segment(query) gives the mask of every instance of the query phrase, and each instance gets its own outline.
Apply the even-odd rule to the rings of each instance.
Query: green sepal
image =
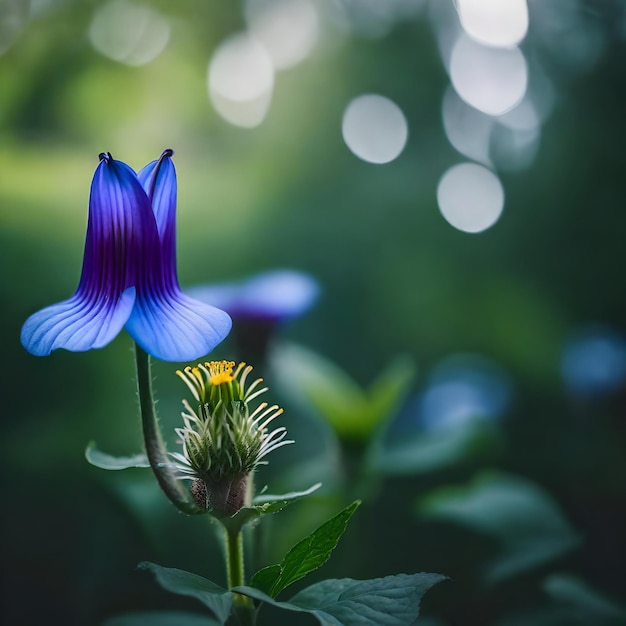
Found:
[[[141,562],[137,568],[152,571],[159,585],[166,590],[170,592],[195,598],[204,604],[210,610],[220,626],[225,624],[229,616],[232,605],[232,595],[230,591],[223,588],[207,579],[192,573],[173,568],[166,568],[150,562]]]
[[[300,498],[311,494],[321,487],[322,483],[318,482],[307,489],[299,492],[291,492],[279,495],[262,493],[253,498],[253,506],[265,507],[266,514],[276,512],[281,509],[274,509],[274,505],[279,505],[282,503],[282,508],[288,504],[292,503]]]
[[[251,580],[250,585],[274,597],[288,586],[320,567],[327,561],[346,529],[348,522],[360,504],[360,501],[355,501],[291,548],[280,564],[268,566],[255,573]]]
[[[99,468],[107,470],[121,470],[131,468],[149,468],[150,465],[146,455],[141,453],[131,456],[116,457],[103,452],[97,448],[96,443],[92,441],[87,446],[85,453],[86,460],[92,465]]]
[[[280,602],[258,589],[251,587],[235,587],[233,591],[286,610],[310,613],[323,626],[405,626],[414,622],[419,613],[419,608],[422,597],[431,587],[448,577],[439,574],[420,573],[411,575],[402,574],[367,580],[341,579],[329,579],[307,587],[295,595],[287,602]]]
[[[316,483],[309,488],[299,492],[291,492],[279,495],[262,494],[254,498],[251,506],[242,508],[233,515],[225,518],[220,518],[220,522],[231,530],[239,530],[247,524],[255,521],[266,515],[274,514],[280,511],[290,504],[306,496],[311,494],[321,487],[321,483]]]

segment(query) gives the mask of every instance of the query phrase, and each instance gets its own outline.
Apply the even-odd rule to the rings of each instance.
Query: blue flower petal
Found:
[[[177,181],[175,168],[171,158],[173,154],[172,149],[166,149],[159,159],[151,162],[139,172],[138,179],[141,184],[151,203],[160,243],[161,269],[164,284],[167,288],[176,292],[180,290],[177,276],[176,257],[176,215]]]
[[[76,295],[65,301],[47,307],[30,316],[22,326],[21,341],[28,352],[36,356],[48,356],[52,350],[59,348],[77,352],[104,347],[119,334],[131,313],[135,300],[135,289],[131,287],[124,291],[117,301],[108,301],[101,297],[91,301]]]
[[[176,172],[171,158],[173,150],[165,150],[159,159],[150,163],[139,172],[138,179],[151,202],[158,233],[158,242],[144,242],[150,256],[156,261],[150,266],[144,264],[143,271],[137,278],[137,300],[131,316],[126,325],[126,329],[136,342],[149,354],[164,361],[188,361],[197,359],[207,354],[229,334],[232,322],[228,314],[214,307],[190,298],[183,293],[179,286],[176,269],[175,227],[176,207]]]
[[[192,361],[206,355],[214,349],[217,344],[224,340],[230,331],[232,322],[228,314],[223,311],[190,298],[180,291],[170,292],[165,295],[147,294],[138,299],[129,320],[126,324],[126,329],[133,338],[146,352],[159,359],[166,361]]]
[[[161,157],[145,166],[138,174],[138,179],[151,202],[162,244],[169,238],[168,245],[175,242],[175,219],[177,196],[177,181],[175,168],[171,159],[173,152],[170,148],[162,153]]]
[[[130,258],[140,258],[142,254],[142,239],[146,232],[156,238],[156,226],[148,199],[133,170],[123,163],[103,154],[93,177],[89,203],[89,215],[81,277],[75,294],[69,299],[46,308],[32,315],[23,326],[21,337],[24,347],[34,355],[43,356],[58,348],[79,351],[103,347],[118,334],[131,313],[135,299],[134,287],[136,268],[126,261]]]
[[[186,361],[196,359],[208,353],[227,336],[232,324],[228,314],[209,305],[193,300],[182,293],[177,280],[175,245],[176,178],[171,150],[165,150],[160,159],[146,166],[138,175],[127,165],[103,153],[92,183],[89,205],[89,216],[82,273],[76,293],[70,299],[48,307],[32,315],[22,327],[22,342],[28,351],[37,356],[43,356],[58,348],[79,351],[102,347],[111,341],[124,326],[139,345],[151,355],[166,361]]]

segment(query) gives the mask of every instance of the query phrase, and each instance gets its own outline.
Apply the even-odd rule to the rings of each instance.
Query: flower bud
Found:
[[[193,396],[193,403],[184,399],[182,416],[184,427],[176,429],[183,453],[172,453],[181,476],[192,480],[191,493],[197,504],[217,517],[231,516],[244,506],[250,505],[252,493],[252,473],[257,466],[267,462],[262,460],[270,451],[294,442],[286,439],[286,430],[283,426],[270,431],[267,426],[284,411],[277,406],[262,402],[254,407],[250,406],[256,398],[267,391],[267,387],[261,388],[262,378],[256,379],[246,387],[246,381],[253,368],[243,362],[236,366],[232,361],[213,361],[175,372],[187,385]]]

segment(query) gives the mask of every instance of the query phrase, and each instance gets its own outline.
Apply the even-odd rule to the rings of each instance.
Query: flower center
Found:
[[[218,386],[222,384],[231,382],[234,380],[233,373],[233,369],[235,366],[235,362],[231,361],[227,361],[213,361],[206,364],[209,374],[209,383],[214,386]]]

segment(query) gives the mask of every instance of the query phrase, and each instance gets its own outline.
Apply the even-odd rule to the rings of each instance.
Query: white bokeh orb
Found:
[[[383,96],[375,94],[366,94],[353,99],[348,105],[344,113],[342,123],[342,134],[345,142],[349,149],[359,158],[370,163],[381,164],[391,162],[399,156],[405,147],[408,137],[408,126],[406,118],[400,108],[391,100]]]
[[[459,97],[478,110],[490,115],[502,115],[517,105],[523,98],[526,92],[528,83],[528,71],[525,57],[519,48],[501,49],[484,46],[465,36],[459,36],[453,48],[450,60],[450,76],[453,86]]]
[[[504,191],[500,180],[491,170],[475,163],[461,163],[448,169],[440,179],[437,190],[437,199],[440,211],[445,219],[454,227],[462,231],[470,233],[477,233],[488,229],[497,222],[503,210],[504,204]]]
[[[525,0],[456,0],[456,6],[462,26],[468,35],[484,44],[497,47],[511,47],[520,43],[527,34],[529,23],[528,5]]]

